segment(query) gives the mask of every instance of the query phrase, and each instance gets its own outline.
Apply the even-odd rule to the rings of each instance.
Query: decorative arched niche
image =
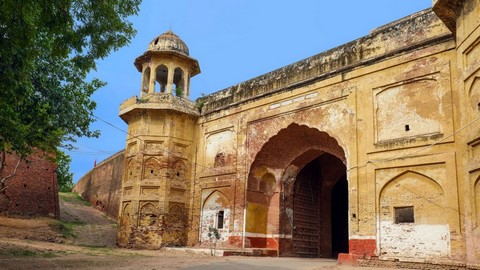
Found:
[[[186,175],[187,171],[187,167],[185,162],[182,160],[179,159],[174,162],[170,174],[171,172],[171,177],[174,183],[179,184],[181,184],[185,182]]]
[[[236,164],[237,147],[237,135],[233,128],[223,130],[216,132],[208,134],[205,139],[205,158],[206,166],[210,168],[220,168],[225,167],[232,166]]]
[[[127,165],[126,167],[127,169],[125,173],[126,173],[126,178],[125,176],[126,181],[130,181],[136,178],[137,176],[138,171],[137,169],[137,165],[134,159],[133,158],[129,158],[127,161]]]
[[[151,157],[146,160],[145,159],[144,166],[143,179],[158,179],[161,175],[161,169],[160,162],[157,158],[153,157]]]
[[[473,113],[479,116],[480,112],[480,77],[475,77],[472,83],[468,92],[468,96],[470,105]]]
[[[393,178],[384,185],[380,192],[379,198],[380,232],[380,255],[385,256],[398,256],[422,258],[433,257],[445,257],[449,255],[450,251],[450,231],[445,210],[445,198],[443,189],[435,180],[423,174],[413,171],[406,171]],[[403,245],[397,245],[400,241]]]
[[[122,214],[119,222],[121,226],[130,226],[132,222],[132,216],[133,212],[132,211],[132,207],[130,202],[125,202],[123,205],[122,210]]]
[[[221,236],[221,239],[218,241],[226,241],[229,235],[230,213],[229,201],[225,195],[219,191],[215,190],[205,199],[203,204],[201,218],[201,241],[203,242],[212,240],[208,235],[210,227],[217,229]]]
[[[446,223],[444,212],[444,193],[442,187],[433,179],[423,174],[412,171],[406,171],[393,178],[385,184],[380,193],[380,208],[382,212],[381,220],[395,220],[395,208],[401,207],[414,206],[414,223],[423,224],[442,224]]]
[[[119,217],[119,225],[121,229],[121,230],[118,231],[117,237],[118,243],[127,243],[130,236],[130,234],[135,225],[136,225],[135,220],[133,216],[133,210],[132,205],[130,201],[126,202],[123,202],[121,208],[121,213]]]
[[[480,175],[476,180],[475,184],[474,185],[474,199],[475,207],[476,221],[476,225],[479,226],[480,226]]]
[[[140,208],[139,215],[139,226],[154,226],[157,224],[158,216],[158,208],[154,203],[148,202],[147,203],[143,203]]]

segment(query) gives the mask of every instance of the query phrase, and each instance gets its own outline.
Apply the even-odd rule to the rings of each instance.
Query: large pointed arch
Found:
[[[303,125],[293,123],[285,128],[280,130],[277,134],[273,136],[264,144],[256,155],[251,167],[250,174],[253,170],[251,169],[260,166],[265,166],[271,168],[278,168],[283,169],[287,166],[292,163],[292,161],[308,151],[316,150],[318,152],[313,154],[309,157],[313,160],[319,151],[329,153],[346,163],[346,158],[344,149],[341,147],[336,139],[326,132]],[[295,150],[289,147],[286,146],[295,146]],[[309,162],[309,160],[305,158],[305,164]],[[275,156],[271,154],[275,152]]]
[[[281,256],[329,257],[334,256],[339,252],[348,252],[348,183],[341,186],[342,192],[332,193],[334,186],[342,179],[346,180],[346,157],[345,152],[336,139],[326,132],[308,126],[291,123],[266,141],[262,146],[251,163],[247,185],[246,223],[245,227],[246,235],[245,245],[251,247],[277,249]],[[344,201],[345,211],[341,211],[342,228],[346,228],[342,233],[343,237],[337,238],[330,233],[332,229],[332,209],[331,197],[342,193],[340,200]],[[264,178],[275,179],[275,186],[271,188],[272,192],[264,192],[259,188]],[[346,248],[335,252],[332,243],[336,241],[346,242]],[[312,235],[312,239],[306,246],[301,243],[305,239],[303,235]],[[304,191],[312,186],[316,186],[312,192]],[[313,212],[324,217],[320,218],[312,217]],[[307,228],[316,227],[312,232]],[[299,174],[303,180],[298,180]],[[309,198],[300,198],[308,195]],[[300,208],[301,203],[305,209]],[[309,214],[307,209],[312,209]],[[267,181],[273,184],[272,180]]]

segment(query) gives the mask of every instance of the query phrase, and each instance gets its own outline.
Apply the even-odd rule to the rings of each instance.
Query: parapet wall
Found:
[[[125,153],[124,149],[100,163],[80,179],[74,187],[73,191],[78,193],[94,207],[104,212],[109,216],[115,219],[118,219],[119,206],[121,194],[121,184],[123,172],[123,165]]]
[[[427,9],[378,28],[368,35],[340,46],[246,81],[206,96],[196,101],[203,103],[202,114],[207,114],[270,95],[283,92],[351,70],[357,67],[370,64],[374,61],[391,58],[405,52],[418,49],[423,46],[453,38],[452,34],[445,27],[443,23],[431,10]]]

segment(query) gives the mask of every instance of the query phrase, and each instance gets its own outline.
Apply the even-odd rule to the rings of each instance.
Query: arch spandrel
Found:
[[[273,139],[276,135],[272,137],[272,134],[277,134],[295,127],[304,127],[323,132],[335,140],[331,145],[339,145],[342,150],[343,154],[339,155],[333,154],[342,160],[348,159],[349,153],[356,143],[355,137],[357,133],[356,126],[355,115],[346,100],[323,106],[319,106],[293,113],[289,113],[278,117],[269,118],[250,122],[247,129],[248,150],[247,157],[247,164],[252,164],[256,158],[257,155],[267,143]],[[290,141],[287,145],[293,145]]]
[[[229,202],[226,196],[221,192],[217,190],[216,190],[212,192],[203,200],[203,204],[202,208],[218,207],[222,208],[223,207],[229,207]]]
[[[441,193],[442,194],[444,194],[444,191],[441,185],[434,179],[422,173],[410,170],[406,170],[406,171],[400,173],[393,177],[384,184],[381,188],[379,193],[379,197],[381,197],[385,189],[386,188],[398,179],[406,176],[417,177],[431,181],[432,186],[434,189],[438,189]]]
[[[255,153],[255,157],[250,166],[250,178],[257,167],[263,166],[268,168],[284,170],[287,166],[292,165],[302,167],[309,162],[323,153],[328,153],[338,158],[344,163],[346,163],[346,157],[343,148],[338,144],[337,140],[328,134],[315,128],[311,128],[305,125],[300,125],[293,123],[286,128],[282,129],[275,135],[271,137],[264,143],[259,151]]]

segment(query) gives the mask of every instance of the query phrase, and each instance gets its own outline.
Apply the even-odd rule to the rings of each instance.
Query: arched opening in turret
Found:
[[[141,90],[142,94],[147,94],[149,92],[150,74],[151,71],[149,67],[148,67],[144,70],[143,75],[142,86]]]
[[[156,68],[155,93],[156,92],[162,92],[162,93],[166,92],[168,77],[168,69],[165,65],[161,65]]]
[[[175,86],[174,92],[176,96],[180,97],[184,97],[186,93],[185,85],[184,80],[184,73],[182,69],[178,67],[174,70],[173,82]]]

